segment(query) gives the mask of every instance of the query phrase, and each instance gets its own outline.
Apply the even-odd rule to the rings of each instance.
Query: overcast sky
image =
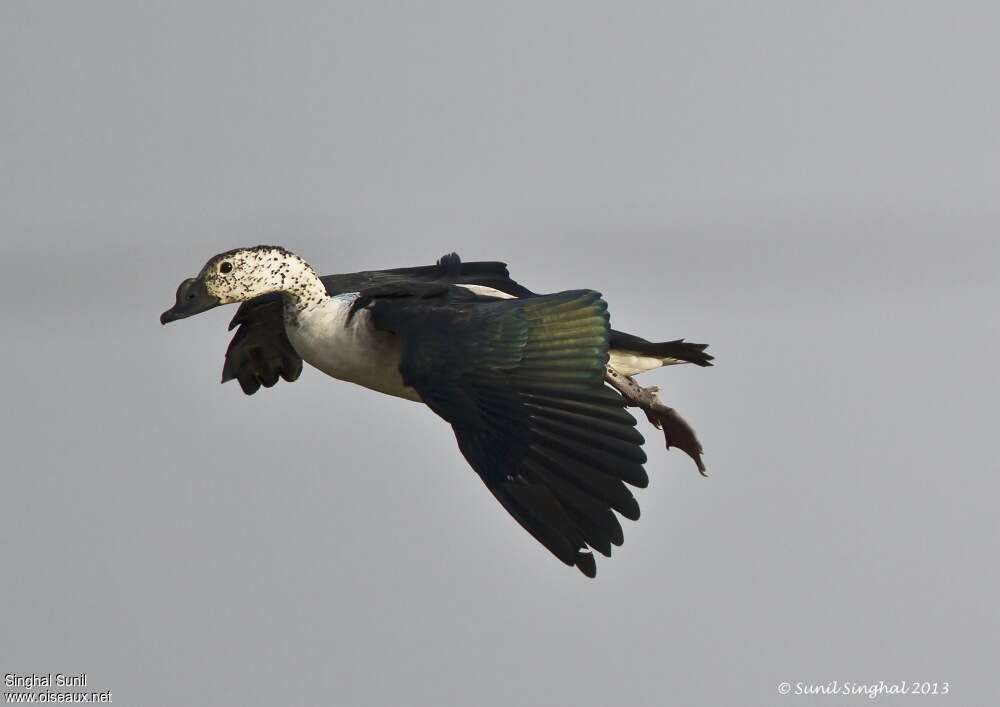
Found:
[[[779,696],[778,683],[949,681],[949,696],[917,698],[932,704],[996,704],[1000,623],[997,542],[1000,165],[1000,7],[994,2],[606,3],[6,2],[0,5],[0,224],[2,505],[0,509],[0,672],[81,673],[121,705],[511,706],[870,704],[866,698]],[[460,455],[449,427],[426,409],[305,371],[300,380],[246,398],[235,383],[218,385],[232,307],[161,328],[176,286],[218,251],[259,243],[284,244],[325,273],[430,263],[445,252],[509,262],[513,276],[536,292],[591,287],[607,296],[614,326],[648,338],[708,341],[718,366],[658,371],[647,376],[696,427],[706,447],[707,480],[643,420],[651,487],[637,493],[644,515],[592,582],[556,561],[503,511]]]

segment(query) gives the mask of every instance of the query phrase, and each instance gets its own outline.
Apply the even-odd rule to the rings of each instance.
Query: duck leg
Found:
[[[701,458],[703,449],[692,427],[672,408],[665,405],[659,398],[660,387],[656,386],[642,387],[631,377],[625,375],[607,365],[605,380],[623,396],[626,407],[637,407],[643,410],[651,424],[663,431],[667,448],[676,447],[688,454],[695,462],[702,476],[707,476],[706,469]]]

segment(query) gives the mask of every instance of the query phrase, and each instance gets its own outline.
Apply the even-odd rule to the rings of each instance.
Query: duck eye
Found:
[[[219,269],[220,273],[226,274],[232,271],[233,267],[232,263],[228,262],[229,261],[225,261],[220,264]]]

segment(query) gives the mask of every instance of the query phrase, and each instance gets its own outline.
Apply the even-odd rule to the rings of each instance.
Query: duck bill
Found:
[[[199,278],[190,278],[183,281],[177,289],[175,305],[160,315],[160,324],[166,324],[170,322],[189,317],[209,310],[221,304],[219,299],[209,294],[203,281]]]

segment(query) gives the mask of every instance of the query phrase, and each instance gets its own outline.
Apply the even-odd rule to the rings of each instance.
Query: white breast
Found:
[[[295,321],[285,320],[286,332],[294,348],[304,361],[334,378],[354,383],[387,394],[420,402],[420,397],[413,388],[404,385],[399,369],[400,349],[398,338],[392,334],[374,330],[371,325],[369,311],[362,309],[347,323],[347,317],[350,306],[357,297],[357,292],[329,298],[319,305],[299,313]]]

